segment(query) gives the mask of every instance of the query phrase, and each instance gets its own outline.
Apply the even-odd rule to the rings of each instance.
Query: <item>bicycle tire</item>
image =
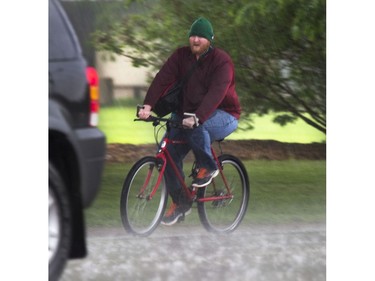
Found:
[[[198,190],[198,200],[197,207],[200,220],[207,231],[217,233],[228,233],[234,231],[240,224],[245,215],[249,203],[250,193],[250,184],[248,174],[242,162],[234,156],[227,154],[225,154],[218,157],[220,163],[229,186],[233,197],[232,199],[220,199],[213,201],[209,201],[203,202],[199,201],[200,198],[225,195],[227,191],[221,174],[214,178],[211,183],[207,186]]]
[[[120,208],[122,222],[125,229],[128,232],[138,236],[149,236],[156,228],[159,225],[166,208],[168,196],[164,179],[163,178],[157,191],[150,200],[149,196],[156,183],[160,173],[159,165],[155,157],[148,156],[141,159],[135,163],[129,172],[124,182],[121,195]],[[145,184],[147,176],[149,176],[147,184]]]

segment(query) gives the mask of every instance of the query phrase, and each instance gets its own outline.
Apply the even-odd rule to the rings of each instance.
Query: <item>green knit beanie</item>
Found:
[[[189,33],[189,37],[194,36],[204,37],[205,38],[211,42],[214,38],[213,28],[211,24],[206,18],[202,17],[201,17],[192,23]]]

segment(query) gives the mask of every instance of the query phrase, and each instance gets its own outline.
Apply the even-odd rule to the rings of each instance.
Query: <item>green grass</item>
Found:
[[[101,108],[99,127],[105,134],[107,138],[107,143],[124,143],[135,144],[154,143],[153,127],[149,123],[139,122],[134,122],[136,107],[136,101],[125,100],[116,102],[115,106]],[[310,126],[306,124],[301,120],[283,127],[272,122],[273,115],[269,115],[261,117],[255,117],[254,130],[237,130],[226,139],[236,140],[243,139],[275,140],[283,142],[311,143],[312,142],[324,142],[326,138],[324,134]],[[240,121],[240,127],[244,125]]]
[[[276,161],[254,160],[256,161],[244,161],[250,177],[251,186],[249,207],[243,223],[245,224],[260,223],[284,223],[307,222],[320,222],[325,221],[326,213],[326,161],[304,161],[300,160]],[[123,181],[132,164],[107,164],[104,172],[101,191],[91,207],[85,211],[87,224],[89,226],[114,227],[122,227],[119,208],[120,204],[120,197]],[[185,223],[197,224],[199,222],[196,209],[193,214],[186,219]],[[189,163],[184,166],[189,168]]]

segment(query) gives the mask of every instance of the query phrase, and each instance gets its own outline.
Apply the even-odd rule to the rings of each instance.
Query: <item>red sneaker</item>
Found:
[[[191,205],[184,205],[186,204],[176,205],[178,204],[172,202],[171,206],[170,207],[167,211],[162,219],[161,224],[165,225],[170,226],[178,222],[179,221],[183,220],[184,216],[189,215],[191,212]]]
[[[203,187],[211,183],[212,179],[218,175],[219,174],[219,170],[208,171],[208,170],[204,168],[200,168],[198,173],[194,180],[193,181],[192,186],[195,187]]]

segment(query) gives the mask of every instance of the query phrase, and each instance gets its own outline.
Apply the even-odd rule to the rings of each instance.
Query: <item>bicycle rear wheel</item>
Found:
[[[212,180],[212,182],[207,186],[198,190],[198,202],[197,206],[200,220],[204,227],[210,232],[223,233],[231,232],[237,228],[241,222],[246,212],[249,200],[250,192],[250,185],[246,169],[240,160],[234,156],[225,154],[218,157],[222,167],[224,176],[229,186],[230,192],[233,195],[232,198],[220,198],[220,196],[224,196],[228,194],[222,174],[220,174]],[[200,199],[208,197],[218,197],[218,199],[211,201],[200,201]]]
[[[151,193],[157,182],[160,173],[156,157],[144,157],[134,164],[134,165],[129,172],[124,182],[121,196],[120,207],[122,222],[125,230],[133,234],[141,236],[147,236],[151,234],[159,224],[165,211],[168,195],[164,180],[163,178],[155,194],[150,198]]]

